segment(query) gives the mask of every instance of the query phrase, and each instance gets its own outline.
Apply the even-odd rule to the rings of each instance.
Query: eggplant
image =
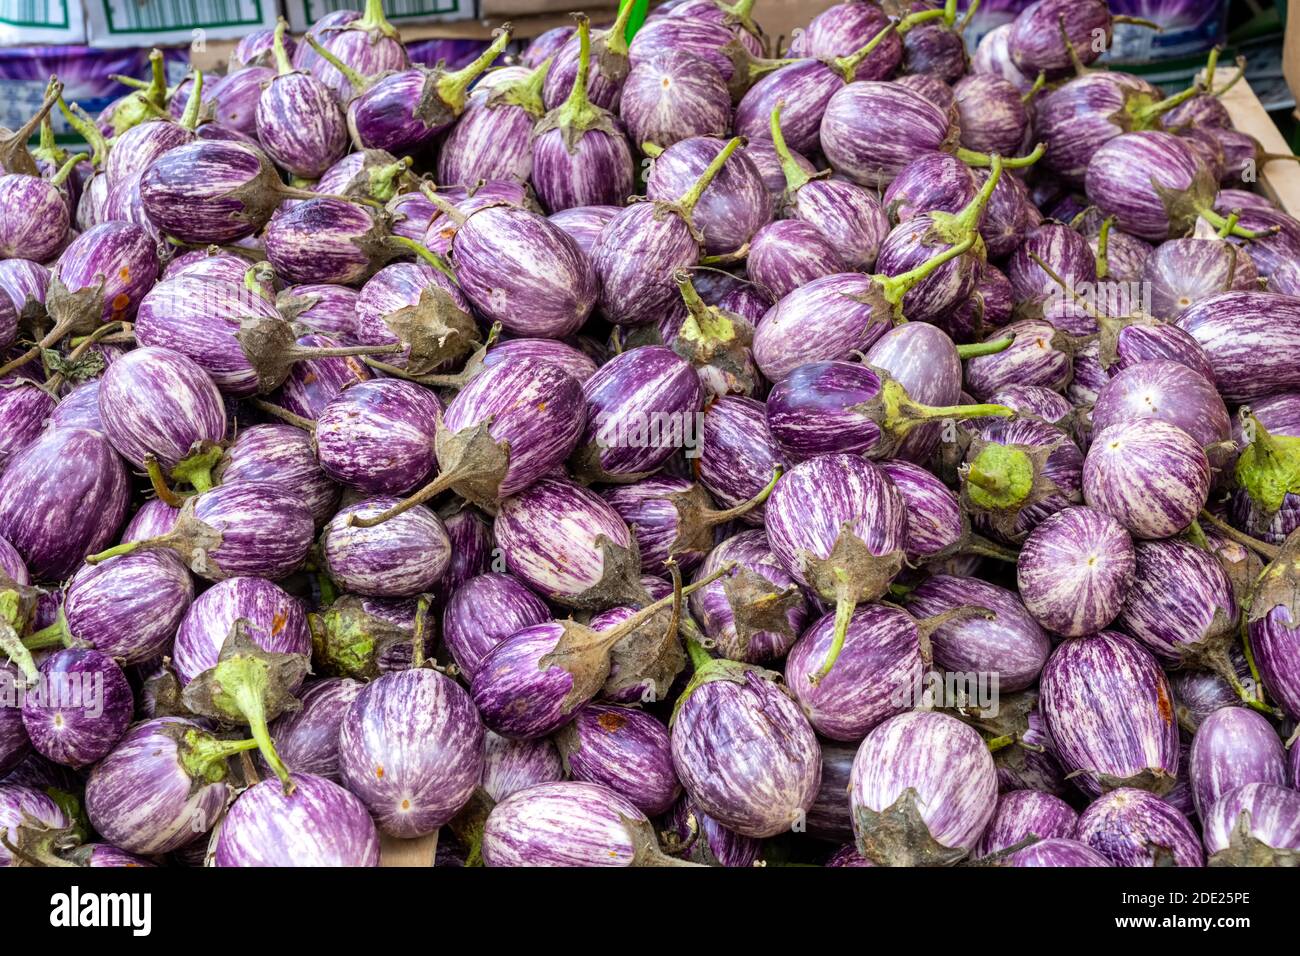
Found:
[[[703,248],[707,255],[733,255],[745,248],[758,230],[771,221],[772,213],[767,191],[758,168],[740,150],[727,158],[691,212],[692,222],[704,237]],[[726,146],[726,140],[692,136],[668,147],[655,160],[647,180],[647,197],[653,201],[668,203],[689,191],[694,183],[704,174]]]
[[[1186,817],[1164,800],[1142,789],[1120,788],[1103,795],[1083,811],[1078,822],[1077,839],[1101,853],[1115,865],[1124,867],[1168,865],[1187,867],[1204,866],[1204,851],[1195,831]]]
[[[92,649],[70,648],[57,651],[42,661],[36,686],[27,688],[21,707],[24,728],[33,748],[39,753],[56,763],[74,768],[88,767],[109,753],[126,730],[133,712],[133,695],[122,669],[106,654]]]
[[[1007,858],[1003,865],[1014,867],[1104,867],[1112,865],[1108,859],[1086,844],[1073,839],[1051,838],[1036,843],[1017,851]]]
[[[565,779],[565,769],[556,744],[549,738],[532,741],[511,740],[488,731],[485,735],[484,765],[481,786],[483,790],[496,804],[517,792],[538,784],[558,782]]]
[[[1276,731],[1260,713],[1243,707],[1223,707],[1209,715],[1198,727],[1192,742],[1188,775],[1191,781],[1197,814],[1208,826],[1212,811],[1220,798],[1247,784],[1286,785],[1286,762],[1284,749]]]
[[[1204,845],[1210,856],[1210,865],[1256,866],[1291,865],[1300,846],[1300,804],[1296,792],[1275,784],[1251,783],[1229,792],[1216,802],[1204,822]]]
[[[374,526],[362,526],[359,521],[381,517],[403,503],[392,497],[364,498],[340,509],[326,525],[321,538],[321,553],[330,578],[350,592],[373,597],[410,597],[429,591],[446,573],[451,558],[451,543],[441,519],[429,509],[418,504]]]
[[[300,697],[301,709],[283,714],[270,724],[269,730],[276,743],[277,750],[287,765],[302,773],[309,773],[339,783],[339,729],[351,704],[365,685],[348,678],[325,678],[306,684]]]
[[[215,468],[214,477],[220,483],[259,482],[275,485],[301,498],[311,512],[316,523],[322,525],[335,513],[341,490],[322,472],[316,457],[310,435],[300,429],[281,424],[253,425],[240,431]]]
[[[621,92],[619,115],[633,143],[642,147],[648,144],[664,150],[691,137],[725,137],[732,125],[731,97],[726,82],[716,68],[706,60],[686,52],[669,52],[643,62],[629,72]]]
[[[761,228],[753,237],[747,259],[747,273],[752,281],[756,282],[776,298],[783,298],[803,285],[826,276],[845,272],[849,269],[834,245],[811,223],[795,219],[773,222]]]
[[[619,110],[623,91],[630,71],[627,29],[632,12],[630,8],[621,8],[609,27],[588,37],[590,64],[587,71],[585,91],[590,103],[615,113]],[[547,110],[556,109],[563,104],[573,88],[581,66],[582,28],[580,24],[577,32],[555,51],[553,61],[543,89],[543,99]]]
[[[545,603],[513,576],[494,572],[472,578],[451,594],[443,610],[443,637],[459,670],[472,681],[483,658],[499,643],[516,632],[549,621],[550,613]]]
[[[826,105],[820,128],[821,148],[834,169],[852,181],[870,188],[885,188],[918,153],[931,150],[954,151],[959,133],[957,126],[941,109],[906,87],[875,81],[861,81],[846,85],[833,95]]]
[[[553,64],[547,59],[523,77],[494,85],[490,91],[480,95],[477,88],[466,104],[460,117],[448,132],[438,153],[437,178],[440,183],[469,187],[483,179],[528,182],[533,167],[532,130],[546,112],[542,99],[542,87]]]
[[[263,149],[281,167],[293,175],[306,179],[317,179],[347,151],[348,134],[346,120],[330,89],[314,75],[293,69],[284,41],[287,22],[282,20],[275,30],[273,52],[277,73],[262,92],[256,112],[257,137]]]
[[[961,860],[973,850],[994,813],[997,799],[996,773],[990,752],[979,734],[953,717],[936,712],[916,711],[895,716],[879,725],[865,738],[854,760],[850,788],[854,832],[858,852],[880,866],[948,865]]]
[[[0,422],[3,426],[0,436],[0,471],[12,456],[34,442],[45,428],[46,421],[54,414],[60,403],[42,387],[34,382],[24,379],[17,378],[0,383]]]
[[[1177,319],[1177,326],[1191,335],[1201,345],[1212,369],[1214,383],[1227,403],[1246,403],[1300,387],[1293,364],[1283,359],[1300,330],[1300,299],[1274,293],[1252,292],[1227,292],[1205,298],[1185,309]]]
[[[363,285],[355,305],[355,338],[381,352],[399,346],[396,354],[388,354],[386,363],[416,377],[439,371],[474,350],[481,340],[481,333],[472,315],[470,303],[456,282],[442,267],[423,262],[396,262],[379,270]]]
[[[668,729],[655,717],[634,708],[587,703],[577,711],[573,720],[557,733],[556,742],[570,778],[604,786],[623,796],[649,817],[666,813],[673,806],[681,790],[673,768]]]
[[[1092,798],[1109,791],[1149,790],[1158,795],[1170,792],[1179,770],[1178,730],[1168,681],[1153,656],[1129,637],[1106,630],[1083,637],[1072,638],[1059,645],[1043,670],[1040,686],[1042,710],[1059,758],[1077,786]]]
[[[28,833],[62,829],[71,825],[68,815],[53,798],[40,790],[32,787],[7,782],[0,785],[0,833],[10,845],[32,841],[23,839]],[[0,843],[0,868],[19,865],[13,853]]]
[[[1040,0],[1022,11],[1014,20],[1007,39],[1008,50],[1016,67],[1028,76],[1044,72],[1050,77],[1059,77],[1075,69],[1076,62],[1086,66],[1111,47],[1114,23],[1127,23],[1155,27],[1151,22],[1125,16],[1113,16],[1105,0]]]
[[[1184,364],[1165,360],[1151,360],[1123,366],[1100,391],[1091,414],[1091,427],[1095,435],[1115,424],[1126,421],[1155,419],[1180,428],[1195,439],[1211,458],[1211,464],[1221,470],[1232,462],[1223,446],[1231,440],[1232,427],[1226,406],[1210,381],[1203,375]]]
[[[363,382],[344,390],[322,410],[313,433],[322,470],[332,479],[370,494],[401,494],[418,486],[435,469],[434,438],[443,407],[434,394],[421,386],[392,378]]]
[[[620,212],[620,206],[590,206],[588,207],[576,207],[558,212],[549,217],[550,221],[566,232],[578,245],[584,254],[590,257],[597,240],[607,224]]]
[[[1036,837],[1043,841],[1073,838],[1080,815],[1059,797],[1033,790],[1020,790],[1001,794],[990,822],[974,852],[974,856],[978,858],[1009,849],[1028,837]]]
[[[406,69],[410,62],[397,30],[385,17],[381,0],[366,0],[363,15],[357,16],[351,11],[336,11],[338,19],[330,22],[318,21],[307,34],[307,42],[298,48],[303,60],[294,64],[298,69],[308,69],[332,90],[342,104],[359,92],[352,80],[351,73],[367,76]],[[321,54],[320,47],[350,69],[350,74],[343,73]]]
[[[959,75],[954,81],[953,93],[960,124],[960,142],[963,147],[974,151],[1009,156],[1017,153],[1027,138],[1030,128],[1030,116],[1022,92],[1011,82],[1001,77],[987,74],[974,74],[963,78]]]
[[[1290,545],[1284,545],[1283,551],[1265,569],[1253,586],[1247,618],[1249,645],[1264,688],[1285,713],[1293,718],[1300,718],[1300,670],[1296,665],[1296,648],[1300,641],[1300,632],[1293,624],[1300,619],[1300,612],[1293,610],[1293,600],[1290,596]]]
[[[1211,471],[1208,459],[1197,440],[1175,425],[1155,418],[1127,420],[1112,424],[1095,434],[1083,468],[1083,494],[1089,506],[1117,518],[1136,539],[1158,539],[1178,534],[1189,526],[1207,502],[1211,483]]]

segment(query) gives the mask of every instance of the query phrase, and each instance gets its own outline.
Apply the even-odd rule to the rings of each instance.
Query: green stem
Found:
[[[1021,102],[1028,106],[1046,84],[1046,73],[1040,70],[1030,90],[1021,96]]]
[[[634,631],[664,608],[676,606],[683,598],[712,583],[735,569],[737,562],[729,562],[721,568],[697,581],[645,606],[621,623],[609,629],[599,632],[606,643],[612,645]]]
[[[259,298],[269,301],[273,298],[266,289],[274,280],[274,271],[269,262],[258,262],[244,272],[244,286],[248,292]]]
[[[202,96],[204,81],[203,71],[195,69],[194,74],[194,81],[188,101],[179,123],[184,128],[192,131],[197,129],[202,103]]]
[[[699,642],[693,638],[688,637],[686,640],[686,648],[695,672],[699,672],[711,663],[713,659]]]
[[[773,110],[770,123],[770,128],[773,145],[777,154],[786,183],[786,194],[791,197],[801,188],[814,178],[814,174],[808,172],[798,165],[789,149],[780,126],[780,119],[784,103],[783,99],[777,103]]]
[[[57,143],[49,113],[58,99],[58,94],[62,87],[53,77],[46,89],[45,100],[51,106],[37,117],[39,124],[39,144],[33,155],[48,162],[57,167],[65,161],[67,153]]]
[[[1014,565],[1019,561],[1019,551],[1004,547],[977,535],[973,535],[970,540],[962,549],[963,553],[1007,562]]]
[[[965,419],[985,417],[1014,418],[1017,413],[1009,407],[997,404],[978,404],[943,406],[932,406],[908,401],[908,408],[912,411],[909,420],[894,426],[894,431],[904,433],[928,421],[941,420],[946,418]]]
[[[62,185],[71,174],[77,165],[90,159],[86,154],[78,153],[69,157],[66,161],[50,179],[50,184],[57,187]]]
[[[1096,255],[1096,270],[1099,279],[1105,279],[1109,276],[1108,253],[1109,235],[1115,221],[1115,216],[1110,216],[1102,221],[1098,237],[1098,247]]]
[[[1140,18],[1127,15],[1112,15],[1111,19],[1112,23],[1138,26],[1151,29],[1162,33],[1163,29],[1161,25],[1148,19]]]
[[[1205,76],[1204,83],[1207,89],[1212,92],[1214,87],[1214,80],[1218,62],[1222,49],[1220,46],[1216,45],[1211,50],[1208,56],[1205,71]]]
[[[366,0],[366,4],[362,18],[349,26],[353,29],[368,31],[376,31],[387,37],[396,38],[400,36],[399,32],[387,19],[383,10],[382,0]]]
[[[445,259],[422,244],[406,237],[398,236],[391,236],[390,241],[405,249],[410,250],[423,260],[454,281],[457,277],[451,266]]]
[[[857,70],[869,55],[890,35],[900,26],[896,23],[891,23],[880,31],[866,44],[848,56],[835,59],[830,65],[843,79],[845,83],[853,83]],[[942,16],[942,11],[924,11],[928,13],[939,12]]]
[[[1002,749],[1015,743],[1017,738],[1015,734],[1009,734],[993,738],[986,741],[987,746],[990,753],[994,753]]]
[[[1229,82],[1217,90],[1211,89],[1211,95],[1217,98],[1221,97],[1244,79],[1246,62],[1244,57],[1239,56],[1236,61],[1237,68],[1237,72]]]
[[[431,605],[431,601],[427,595],[421,595],[418,599],[413,631],[412,646],[412,669],[418,669],[424,666],[425,660],[425,631]]]
[[[23,644],[27,649],[32,651],[71,646],[72,636],[68,629],[64,612],[61,608],[55,622],[23,639]]]
[[[279,75],[283,76],[294,72],[294,68],[288,56],[284,43],[284,36],[289,24],[282,16],[278,21],[274,30],[273,43],[273,54]]]
[[[219,782],[227,777],[227,759],[240,753],[258,749],[260,744],[257,739],[234,740],[222,740],[200,731],[191,729],[185,733],[178,755],[181,764],[191,779],[211,783]]]
[[[151,545],[156,542],[152,539],[147,540],[138,540],[130,542],[125,542],[93,555],[87,556],[86,562],[93,565],[99,564],[112,558],[132,553],[147,545]]]
[[[971,0],[971,1],[960,23],[956,28],[956,32],[960,34],[964,32],[978,10],[981,4],[981,0]]]
[[[945,18],[946,12],[942,8],[932,10],[924,10],[908,15],[897,22],[896,27],[900,36],[908,32],[917,26],[933,20]]]
[[[883,296],[891,305],[898,306],[908,291],[945,263],[964,254],[972,248],[975,241],[975,237],[969,237],[961,242],[913,269],[896,276],[877,275],[872,278],[881,287]]]
[[[91,162],[97,168],[101,168],[109,150],[109,144],[93,120],[76,104],[69,106],[60,95],[57,102],[60,110],[68,123],[86,142],[91,148]]]
[[[600,115],[600,109],[590,102],[587,91],[590,71],[591,50],[590,21],[586,14],[574,14],[577,24],[579,44],[579,54],[577,70],[572,88],[564,103],[558,108],[560,127],[586,130],[591,127]]]
[[[847,636],[847,631],[857,605],[845,594],[837,598],[832,643],[820,668],[808,677],[811,683],[817,684],[829,674],[843,649]],[[841,569],[837,569],[836,573],[842,580],[846,573]]]
[[[468,89],[479,76],[491,66],[511,40],[511,34],[508,27],[497,31],[493,43],[475,60],[459,70],[442,75],[436,82],[436,88],[441,99],[457,114],[463,110]]]
[[[990,171],[979,191],[965,207],[957,213],[951,224],[963,234],[977,232],[980,220],[1002,174],[1003,162],[1000,156],[994,154],[991,158]]]
[[[1227,218],[1223,227],[1218,230],[1218,238],[1225,239],[1230,235],[1232,230],[1237,224],[1240,218],[1239,213],[1234,210]]]
[[[267,688],[267,674],[265,665],[258,660],[255,665],[242,669],[243,679],[223,688],[247,722],[254,740],[263,758],[280,779],[285,795],[291,794],[294,788],[289,771],[279,756],[269,732],[265,709],[265,695]]]
[[[20,603],[19,595],[13,590],[0,593],[0,653],[4,654],[22,673],[27,684],[33,686],[39,679],[39,672],[29,650],[25,647],[15,626],[23,623],[15,620]]]
[[[705,519],[706,526],[715,526],[742,516],[763,504],[770,495],[783,473],[783,469],[779,465],[774,471],[771,479],[763,489],[750,499],[732,508],[709,512]]]
[[[676,203],[680,210],[689,218],[702,195],[735,151],[743,145],[745,141],[740,137],[735,137],[727,143],[692,187]]]
[[[1014,344],[1014,337],[1009,337],[989,342],[958,345],[956,349],[959,359],[963,360],[1000,353]]]
[[[629,44],[626,34],[631,17],[636,4],[630,0],[622,3],[613,25],[603,34],[602,38],[606,50],[620,56],[627,56],[629,52]]]
[[[373,79],[363,75],[343,62],[336,56],[321,45],[315,37],[308,33],[303,37],[311,48],[323,59],[337,70],[350,85],[354,96],[368,88],[372,84]]]
[[[1207,510],[1203,510],[1200,515],[1200,519],[1211,526],[1224,537],[1254,551],[1269,561],[1275,560],[1281,553],[1280,548],[1257,539],[1241,531],[1222,520]]]
[[[1242,238],[1251,239],[1265,238],[1280,231],[1280,226],[1274,226],[1264,230],[1249,230],[1235,224],[1229,225],[1227,217],[1223,216],[1208,206],[1197,207],[1197,212],[1213,226],[1225,235],[1234,235]]]
[[[1021,157],[1002,158],[1002,165],[1004,169],[1011,169],[1026,168],[1033,165],[1045,154],[1047,148],[1045,143],[1039,143],[1031,153]],[[963,147],[956,150],[955,155],[969,166],[983,168],[992,166],[993,157],[989,154],[972,151]]]
[[[1165,98],[1153,104],[1140,108],[1133,113],[1137,129],[1146,129],[1151,128],[1157,118],[1161,115],[1170,111],[1190,99],[1205,92],[1205,88],[1198,79],[1189,87],[1174,95]]]
[[[462,471],[453,469],[441,473],[432,481],[398,503],[371,517],[360,517],[356,514],[349,515],[345,523],[351,527],[370,528],[384,523],[438,496],[466,476]]]

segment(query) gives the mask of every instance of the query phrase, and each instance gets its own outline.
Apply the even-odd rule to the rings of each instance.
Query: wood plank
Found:
[[[1235,128],[1253,136],[1260,142],[1266,152],[1290,154],[1291,150],[1278,129],[1247,81],[1243,78],[1220,98],[1231,117]],[[1258,170],[1257,190],[1276,203],[1291,216],[1300,218],[1300,164],[1287,161],[1277,161],[1265,165]],[[1215,75],[1216,86],[1222,86],[1235,77],[1239,71],[1234,67],[1220,68]],[[1242,186],[1249,189],[1249,183]]]
[[[428,836],[409,840],[398,839],[381,833],[381,867],[412,867],[425,868],[434,866],[438,842],[438,831]]]

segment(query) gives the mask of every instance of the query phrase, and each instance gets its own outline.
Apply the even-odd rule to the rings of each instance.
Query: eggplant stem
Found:
[[[389,237],[390,241],[403,248],[413,252],[421,259],[442,273],[448,278],[455,281],[457,276],[447,260],[420,243],[405,237],[393,235]]]
[[[66,358],[67,363],[72,363],[80,359],[91,346],[120,331],[126,331],[130,329],[130,323],[115,321],[103,325],[97,328],[89,335],[76,342],[73,349]],[[60,371],[53,374],[43,387],[51,394],[56,394],[65,379],[64,373]]]
[[[295,786],[290,777],[290,772],[279,756],[269,732],[266,716],[263,695],[266,689],[266,674],[263,666],[256,666],[245,670],[245,679],[223,689],[230,697],[247,722],[253,737],[263,758],[280,780],[285,796],[294,793]]]
[[[911,14],[896,23],[897,31],[900,36],[908,32],[915,27],[927,22],[945,17],[945,10],[941,9],[924,10]]]
[[[855,602],[845,593],[837,597],[832,643],[819,669],[807,678],[815,686],[830,673],[845,645],[848,629],[856,608]],[[841,591],[846,586],[846,571],[837,568],[836,573],[841,582]]]
[[[495,38],[490,46],[472,62],[459,70],[446,74],[439,78],[436,85],[439,95],[457,116],[464,110],[467,89],[494,62],[511,40],[511,26],[508,22],[494,32]]]
[[[881,30],[866,44],[849,55],[835,60],[832,68],[841,76],[846,83],[853,83],[857,70],[870,54],[892,33],[900,27],[899,23],[891,22]],[[937,11],[923,11],[932,14]],[[942,11],[938,11],[942,16]]]
[[[694,184],[675,204],[684,215],[689,219],[695,207],[705,191],[730,158],[746,141],[741,137],[735,137],[729,141],[709,165]]]
[[[1019,551],[1004,547],[994,542],[977,535],[972,535],[970,539],[962,549],[963,553],[999,560],[1014,564],[1019,560]]]
[[[630,633],[661,610],[677,603],[683,598],[708,585],[734,570],[738,563],[733,561],[688,586],[649,604],[637,611],[623,622],[609,629],[599,632],[605,642],[611,645]]]
[[[1106,320],[1110,318],[1087,302],[1085,298],[1074,290],[1060,275],[1039,256],[1033,252],[1028,252],[1029,256],[1048,276],[1054,282],[1082,308],[1092,318],[1099,321]]]
[[[891,305],[898,306],[902,301],[908,291],[943,264],[964,254],[972,248],[976,237],[968,237],[961,242],[913,269],[896,276],[877,275],[872,277],[881,288],[883,295]]]
[[[1066,19],[1064,14],[1059,14],[1058,19],[1058,29],[1060,37],[1065,47],[1076,76],[1082,76],[1089,72],[1088,68],[1083,64],[1073,43],[1069,36],[1066,26]]]
[[[399,516],[409,510],[430,500],[448,489],[463,477],[463,474],[454,470],[445,472],[404,500],[372,517],[360,517],[356,514],[349,515],[345,522],[348,526],[364,528],[374,527]]]
[[[1280,548],[1257,539],[1239,530],[1221,519],[1207,510],[1202,510],[1200,519],[1210,525],[1224,537],[1234,542],[1252,550],[1270,561],[1274,560],[1282,553]]]
[[[0,616],[0,652],[21,671],[26,685],[34,685],[39,679],[39,672],[29,649],[25,647],[17,631],[4,616]],[[16,591],[0,592],[0,610],[6,603],[13,605],[16,611],[17,597]]]
[[[72,636],[68,629],[64,612],[61,607],[59,613],[54,622],[22,639],[22,644],[30,651],[35,651],[49,649],[57,647],[70,647],[72,643]]]
[[[172,508],[180,508],[183,504],[183,499],[174,493],[167,484],[160,464],[154,455],[150,454],[145,458],[146,470],[155,494],[159,499]]]
[[[1035,164],[1046,153],[1047,145],[1039,142],[1030,153],[1020,157],[1002,158],[1002,169],[1011,169],[1026,168]],[[965,148],[958,148],[954,154],[969,166],[980,168],[992,166],[992,155],[973,151]]]
[[[707,512],[704,518],[704,523],[707,528],[718,525],[742,516],[763,504],[770,495],[783,473],[783,469],[779,466],[774,469],[773,476],[761,491],[747,501],[728,509]]]
[[[341,74],[351,87],[354,96],[364,91],[373,83],[375,78],[367,77],[341,61],[336,55],[324,48],[309,31],[304,38],[313,51]]]
[[[1213,90],[1212,84],[1207,83],[1211,90],[1210,95],[1219,98],[1244,79],[1246,62],[1245,57],[1239,56],[1236,60],[1237,72],[1235,76],[1223,86],[1217,90]]]
[[[289,424],[309,432],[314,432],[316,425],[315,421],[298,415],[280,406],[259,398],[250,399],[252,405],[260,410],[277,418]]]
[[[1097,274],[1099,279],[1106,279],[1109,274],[1108,256],[1109,240],[1109,235],[1115,221],[1114,215],[1104,218],[1099,231],[1097,252],[1095,257]]]
[[[425,663],[425,632],[431,604],[428,595],[422,595],[418,598],[413,630],[412,645],[412,669],[418,669],[423,667]]]
[[[1196,211],[1213,226],[1222,231],[1226,231],[1227,235],[1233,235],[1247,239],[1261,239],[1280,232],[1280,226],[1273,226],[1264,230],[1249,230],[1237,225],[1228,226],[1228,219],[1209,207],[1201,207]]]
[[[1021,102],[1028,106],[1038,94],[1046,86],[1046,76],[1044,71],[1040,71],[1029,91],[1022,95]]]
[[[1010,347],[1015,341],[1014,337],[1008,337],[989,342],[958,345],[956,349],[959,360],[963,360],[1000,353]]]
[[[203,71],[195,69],[194,74],[194,84],[188,101],[179,123],[184,128],[192,131],[197,129],[202,103],[202,94],[204,82]]]
[[[1227,239],[1238,222],[1240,218],[1239,211],[1233,210],[1225,221],[1224,225],[1218,230],[1217,235],[1219,239]],[[1231,275],[1229,278],[1228,288],[1232,288]],[[1235,270],[1235,256],[1233,264]]]
[[[1163,32],[1163,27],[1159,24],[1151,20],[1127,15],[1112,15],[1111,19],[1112,23],[1116,23],[1137,26],[1151,29],[1157,32]]]
[[[990,753],[995,753],[1000,750],[1015,743],[1017,739],[1016,734],[1008,734],[986,740],[986,744]]]
[[[702,669],[712,662],[713,659],[704,648],[700,642],[694,638],[688,637],[686,641],[686,648],[695,673],[699,673]]]

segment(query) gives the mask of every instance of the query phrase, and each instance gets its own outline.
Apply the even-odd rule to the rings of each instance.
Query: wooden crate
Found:
[[[1232,119],[1234,127],[1255,137],[1267,153],[1290,154],[1291,149],[1247,81],[1243,78],[1220,98]],[[1260,166],[1254,188],[1274,202],[1292,217],[1300,218],[1300,162],[1276,161]],[[1215,77],[1216,88],[1236,77],[1237,68],[1219,69]]]

